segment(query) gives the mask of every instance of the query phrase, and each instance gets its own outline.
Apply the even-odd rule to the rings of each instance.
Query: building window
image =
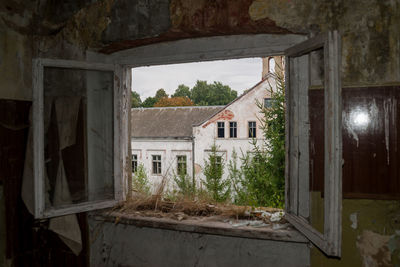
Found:
[[[216,156],[215,160],[216,158],[216,166],[220,168],[222,165],[221,166],[222,162],[222,157],[220,156]]]
[[[236,138],[237,136],[237,122],[231,122],[229,123],[230,131],[230,138]]]
[[[161,155],[153,155],[152,158],[152,173],[155,174],[161,174]]]
[[[225,136],[225,123],[223,122],[217,122],[217,129],[218,133],[216,134],[218,134],[218,138],[224,138]]]
[[[270,98],[264,98],[264,108],[271,108],[272,104],[272,99]]]
[[[177,171],[178,175],[186,175],[187,173],[187,157],[184,155],[179,155],[181,156],[177,156]]]
[[[248,130],[249,130],[248,134],[249,138],[256,138],[256,123],[255,121],[251,121],[249,122],[248,123]]]
[[[268,63],[269,69],[269,73],[275,73],[275,59],[271,57],[270,59],[269,57]]]
[[[132,154],[132,171],[134,174],[137,170],[137,164],[138,166],[137,158],[137,154]]]

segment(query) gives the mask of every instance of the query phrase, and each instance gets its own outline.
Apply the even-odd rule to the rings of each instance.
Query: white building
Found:
[[[224,178],[228,177],[228,163],[232,156],[234,149],[239,157],[253,148],[252,140],[255,139],[260,145],[264,138],[260,126],[260,110],[256,103],[257,101],[267,105],[270,98],[270,90],[275,87],[275,80],[269,75],[272,58],[264,61],[263,80],[226,106],[200,106],[178,107],[144,108],[132,108],[132,165],[134,170],[138,164],[143,164],[150,180],[153,185],[158,184],[164,175],[169,179],[168,186],[174,186],[173,176],[178,173],[178,169],[183,170],[190,176],[195,178],[197,185],[204,179],[203,170],[205,161],[208,157],[214,143],[217,147],[219,156],[225,161]],[[281,68],[282,61],[278,62]]]

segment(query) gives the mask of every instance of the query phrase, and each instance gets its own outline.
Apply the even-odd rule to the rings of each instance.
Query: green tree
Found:
[[[143,107],[153,107],[157,101],[155,97],[148,97],[143,101],[142,106]]]
[[[208,157],[205,161],[204,171],[205,179],[203,182],[208,192],[213,199],[218,202],[222,202],[227,200],[230,196],[230,181],[227,179],[225,180],[222,178],[224,166],[223,158],[220,156],[218,156],[217,150],[217,146],[214,144],[211,148],[211,152]]]
[[[184,173],[179,173],[181,174],[175,175],[173,176],[174,181],[178,187],[178,193],[186,197],[193,197],[195,192],[195,188],[193,182],[193,181],[190,176]]]
[[[156,99],[156,103],[157,102],[163,98],[168,97],[168,95],[163,88],[161,88],[157,90],[154,98]]]
[[[134,174],[132,178],[132,186],[135,191],[146,194],[150,194],[150,187],[149,182],[144,165],[143,164],[139,164],[137,168],[137,170]]]
[[[183,84],[180,84],[172,96],[173,97],[186,97],[190,99],[191,99],[191,91],[189,87]]]
[[[284,84],[283,77],[279,76],[275,76],[276,84],[276,89],[274,92],[270,87],[272,102],[270,108],[264,108],[263,103],[257,102],[258,107],[260,108],[263,115],[261,119],[261,127],[265,140],[262,147],[258,146],[255,140],[253,140],[253,149],[252,153],[242,156],[242,171],[244,181],[248,195],[248,200],[250,205],[272,206],[276,207],[283,208],[284,204],[284,188],[285,150],[285,114],[284,93],[285,89]]]
[[[140,96],[137,92],[133,91],[131,93],[131,107],[134,108],[140,107],[142,106],[142,102]]]
[[[234,100],[237,96],[237,91],[233,90],[228,86],[224,85],[220,82],[214,82],[213,84],[209,84],[205,81],[198,80],[194,86],[191,91],[192,100],[194,101],[196,105],[225,105],[229,103]]]
[[[230,178],[232,188],[234,192],[233,196],[235,204],[243,205],[248,204],[248,192],[246,182],[243,178],[243,176],[242,172],[240,168],[238,168],[238,156],[235,150],[236,149],[233,149],[232,156],[228,164],[229,180]]]

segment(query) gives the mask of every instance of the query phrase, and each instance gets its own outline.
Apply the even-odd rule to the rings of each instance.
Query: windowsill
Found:
[[[142,227],[162,229],[177,231],[196,233],[245,238],[280,241],[300,243],[308,243],[309,241],[299,232],[290,226],[285,229],[276,230],[266,227],[262,227],[258,228],[249,226],[243,226],[235,227],[226,222],[216,221],[205,221],[193,219],[188,219],[180,221],[168,218],[146,217],[138,215],[127,214],[113,211],[105,211],[101,212],[95,212],[90,215],[94,220],[111,222],[117,224],[117,223],[129,225],[133,225],[137,227]]]

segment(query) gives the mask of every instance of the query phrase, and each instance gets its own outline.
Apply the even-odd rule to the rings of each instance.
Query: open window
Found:
[[[110,64],[91,63],[66,60],[40,59],[35,59],[33,70],[34,83],[33,90],[33,162],[35,218],[42,218],[51,217],[109,207],[114,205],[125,197],[122,184],[124,156],[121,146],[125,133],[122,123],[124,116],[122,110],[123,98],[123,70],[117,66]]]
[[[341,103],[340,62],[340,39],[337,32],[329,32],[328,34],[315,37],[298,44],[286,50],[286,101],[287,105],[286,116],[286,218],[313,243],[328,255],[341,257],[341,205],[342,179]],[[323,218],[323,226],[318,229],[312,226],[310,212],[313,199],[310,189],[310,185],[315,178],[322,179],[324,186],[322,194],[323,204],[319,206],[320,214]],[[316,105],[320,106],[320,114],[315,114],[314,110],[310,109]],[[318,148],[315,144],[314,138],[323,138]],[[318,137],[314,134],[318,132]]]

